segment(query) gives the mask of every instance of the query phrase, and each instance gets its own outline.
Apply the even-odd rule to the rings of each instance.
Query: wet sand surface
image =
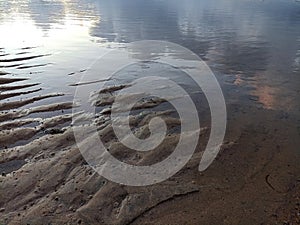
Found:
[[[63,23],[71,25],[56,30],[55,36],[65,29],[72,34],[75,41],[71,47],[67,45],[70,37],[60,40],[65,45],[62,51],[56,38],[46,48],[34,43],[21,43],[19,47],[12,49],[0,43],[0,224],[24,225],[59,224],[105,224],[128,225],[147,224],[152,225],[181,224],[275,225],[300,224],[300,146],[299,67],[299,8],[293,3],[285,5],[280,2],[275,6],[258,2],[259,9],[250,3],[250,7],[271,29],[265,33],[253,27],[250,22],[267,31],[266,26],[252,19],[253,13],[241,6],[241,15],[229,16],[239,4],[232,8],[221,1],[220,18],[213,13],[208,15],[201,11],[203,3],[194,4],[194,10],[186,3],[184,13],[173,5],[158,3],[152,5],[124,4],[119,1],[92,3],[88,7],[83,0],[62,4],[58,1],[40,3],[54,11],[47,14],[49,22],[37,16],[41,14],[35,4],[30,5],[22,0],[18,7],[24,12],[28,12],[38,27],[51,37],[49,23],[59,26]],[[89,138],[88,127],[75,127],[72,123],[72,108],[80,106],[72,102],[76,87],[85,86],[108,81],[100,78],[89,82],[80,82],[80,77],[87,69],[88,62],[95,58],[95,50],[101,45],[110,48],[138,39],[165,39],[184,45],[202,57],[214,71],[224,91],[228,114],[227,132],[220,153],[208,169],[200,174],[198,166],[210,134],[210,114],[203,93],[194,91],[186,80],[183,86],[189,88],[198,107],[201,123],[200,140],[195,153],[187,165],[175,175],[162,183],[144,187],[132,187],[114,183],[100,176],[86,162],[77,147],[81,145],[97,145],[93,139],[87,138],[80,143],[76,143],[73,130],[79,128]],[[169,129],[166,138],[155,150],[144,153],[133,151],[124,147],[115,136],[110,119],[111,106],[117,93],[131,86],[128,77],[139,76],[140,71],[134,67],[129,69],[118,82],[111,81],[90,99],[97,108],[96,117],[90,122],[98,127],[99,136],[112,155],[121,161],[138,165],[149,165],[164,159],[173,151],[179,140],[180,121],[177,114],[161,99],[149,98],[135,105],[130,121],[137,137],[144,139],[149,136],[148,124],[151,119],[158,115],[165,119]],[[187,21],[194,22],[204,18],[205,26],[200,23],[198,32]],[[146,62],[142,67],[144,73],[154,66]],[[0,21],[7,4],[0,3]],[[63,20],[64,13],[77,19],[71,21]],[[287,19],[280,9],[287,9],[290,13]],[[269,20],[274,21],[277,15],[280,22],[269,25]],[[207,37],[200,36],[203,29],[209,33]],[[83,35],[85,26],[89,28],[87,37]],[[84,23],[85,19],[93,21],[92,25]],[[122,8],[120,15],[113,8]],[[97,6],[101,9],[101,21],[99,15]],[[78,118],[87,116],[78,112]],[[212,5],[203,6],[210,11]],[[113,31],[111,20],[116,23]],[[291,36],[280,36],[285,32]],[[145,9],[152,11],[150,16]],[[179,21],[172,22],[175,16]]]
[[[257,104],[240,104],[232,103],[228,105],[228,131],[220,153],[209,169],[202,173],[198,173],[198,165],[209,134],[209,126],[201,129],[201,140],[195,154],[187,166],[173,177],[162,183],[146,187],[130,187],[116,184],[105,179],[89,167],[80,153],[74,139],[73,129],[70,125],[73,115],[66,113],[48,118],[38,118],[38,112],[57,111],[71,108],[73,104],[69,102],[61,102],[22,109],[17,109],[22,105],[46,98],[57,98],[63,94],[48,94],[19,101],[8,102],[1,105],[1,151],[0,155],[1,185],[0,193],[1,223],[8,224],[67,224],[272,224],[299,224],[299,189],[300,185],[299,170],[299,126],[295,123],[299,118],[283,112],[266,109]],[[124,161],[141,165],[152,163],[164,159],[178,142],[178,133],[173,129],[159,148],[146,154],[132,152],[119,143],[114,136],[108,113],[99,113],[95,123],[99,128],[99,134],[114,156]],[[150,109],[163,103],[151,100],[150,104],[146,101],[137,105],[135,110],[142,109],[144,113],[133,115],[130,123],[139,130],[135,134],[140,138],[147,136],[147,125],[150,119],[158,113],[164,118],[168,125],[173,127],[180,126],[180,121],[173,116],[171,111],[159,111],[155,113]],[[112,103],[116,92],[131,85],[110,86],[100,91],[94,104],[109,108]],[[17,85],[18,78],[3,79],[2,90],[8,82]],[[86,144],[96,144],[87,140]],[[19,86],[11,86],[11,90]],[[31,113],[34,117],[28,118]],[[17,90],[25,87],[20,86]]]

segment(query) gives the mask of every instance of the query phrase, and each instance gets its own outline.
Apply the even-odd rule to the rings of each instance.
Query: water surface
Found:
[[[18,77],[30,79],[17,84],[38,83],[38,86],[28,88],[21,90],[30,91],[37,88],[40,95],[56,92],[67,94],[65,96],[53,99],[48,98],[23,107],[30,107],[45,103],[71,100],[76,87],[70,85],[78,83],[81,75],[95,58],[113,48],[118,48],[127,43],[142,40],[163,40],[172,42],[182,45],[197,54],[208,63],[218,78],[224,90],[226,99],[228,103],[234,102],[256,104],[268,109],[273,109],[299,113],[299,104],[297,100],[299,95],[300,79],[300,3],[292,0],[270,0],[266,1],[254,0],[206,0],[202,1],[194,0],[153,0],[149,1],[135,0],[113,0],[109,1],[101,0],[22,0],[8,1],[0,0],[0,70],[6,73],[5,77]],[[37,92],[22,94],[21,99],[37,96]],[[21,96],[14,96],[4,101],[12,101],[19,100]]]

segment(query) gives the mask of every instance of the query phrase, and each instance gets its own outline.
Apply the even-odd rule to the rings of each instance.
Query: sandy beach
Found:
[[[1,140],[0,167],[1,171],[0,210],[2,224],[48,224],[50,220],[52,224],[199,224],[299,224],[299,151],[299,127],[293,122],[298,119],[290,115],[256,106],[233,104],[228,106],[229,115],[228,124],[230,128],[219,155],[210,168],[202,173],[198,173],[198,164],[209,133],[209,126],[202,129],[200,142],[196,152],[187,166],[173,177],[162,183],[146,187],[129,187],[111,182],[98,175],[85,161],[79,151],[74,139],[71,114],[65,114],[47,118],[23,118],[28,115],[40,112],[59,111],[71,108],[73,104],[69,102],[45,105],[19,110],[18,108],[22,105],[45,98],[55,98],[61,94],[50,94],[31,98],[27,100],[11,102],[1,104]],[[113,155],[121,160],[142,165],[164,158],[178,142],[178,133],[172,132],[159,148],[146,154],[133,153],[122,146],[115,137],[109,119],[109,115],[99,113],[99,119],[95,122],[100,129],[99,133]],[[143,109],[146,114],[133,116],[130,120],[134,126],[139,128],[138,134],[140,138],[147,136],[147,124],[154,115],[149,108],[159,105],[159,101],[139,105],[137,109]],[[5,78],[1,76],[1,90],[14,89],[20,92],[23,86],[18,85],[19,78]],[[98,103],[108,108],[113,103],[102,96],[108,93],[113,96],[116,91],[127,87],[126,85],[119,87],[113,86],[102,91]],[[180,125],[180,121],[170,115],[171,111],[159,111],[169,126],[175,127]],[[16,86],[6,87],[6,83],[12,83]]]
[[[300,109],[299,105],[300,69],[300,4],[293,0],[255,1],[220,0],[214,1],[139,1],[105,0],[35,1],[0,1],[0,225],[56,225],[67,224],[108,225],[300,225]],[[222,89],[227,110],[226,134],[216,158],[205,171],[199,172],[199,165],[212,133],[212,114],[206,94],[184,71],[191,69],[190,58],[185,55],[178,55],[170,48],[158,50],[146,45],[144,51],[138,48],[126,50],[136,59],[141,59],[138,63],[124,67],[108,79],[101,73],[119,64],[113,60],[103,66],[100,71],[92,68],[95,62],[112,50],[125,50],[128,43],[142,40],[153,40],[176,43],[201,58],[210,69]],[[122,121],[124,117],[112,118],[113,111],[120,113],[128,111],[127,105],[115,104],[116,99],[125,103],[136,96],[126,93],[135,83],[136,79],[153,75],[172,80],[185,90],[194,102],[201,128],[182,133],[182,121],[175,107],[170,104],[167,99],[151,96],[140,99],[130,110],[129,120],[130,130],[137,139],[144,140],[152,136],[150,130],[159,133],[162,124],[151,123],[157,116],[163,120],[167,129],[165,137],[160,144],[150,151],[135,151],[119,140],[114,128],[113,119]],[[189,140],[196,133],[199,137],[197,147],[191,159],[180,171],[162,182],[146,186],[132,186],[113,182],[96,172],[97,165],[92,165],[84,156],[84,151],[99,145],[96,138],[102,142],[108,153],[118,160],[130,165],[147,166],[161,162],[171,155],[183,136]],[[184,64],[175,66],[156,62],[161,59],[174,59]],[[153,89],[173,91],[172,87],[160,83],[156,79]],[[96,109],[92,116],[81,109],[88,103]],[[80,89],[87,97],[86,101],[77,101],[76,95]],[[174,91],[174,99],[186,99]],[[95,159],[101,162],[107,158],[102,155]],[[193,115],[188,107],[183,115]],[[99,84],[106,84],[95,90],[91,88]],[[80,142],[75,133],[81,137]]]

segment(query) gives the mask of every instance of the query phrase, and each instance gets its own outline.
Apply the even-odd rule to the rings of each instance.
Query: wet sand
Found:
[[[77,145],[97,145],[89,138],[76,144],[73,129],[79,128],[72,124],[72,108],[77,106],[66,98],[70,89],[106,81],[97,79],[83,83],[78,81],[78,76],[86,71],[86,67],[73,70],[55,70],[61,73],[57,83],[47,84],[48,90],[37,80],[31,80],[38,72],[45,76],[45,83],[52,78],[53,68],[46,70],[49,74],[43,73],[43,69],[49,65],[56,65],[50,60],[42,61],[49,55],[34,47],[25,47],[16,50],[14,54],[6,53],[5,47],[0,49],[0,224],[22,225],[61,224],[94,224],[135,225],[142,224],[161,225],[170,224],[213,225],[217,224],[240,225],[248,225],[300,224],[300,154],[299,150],[300,142],[299,111],[295,110],[277,109],[270,106],[276,99],[275,90],[254,86],[261,80],[264,63],[268,58],[263,45],[253,46],[247,42],[241,42],[241,46],[225,44],[224,57],[225,61],[215,59],[212,55],[221,56],[223,51],[211,48],[203,52],[204,42],[194,44],[192,40],[198,38],[180,35],[177,39],[188,40],[184,46],[200,51],[196,53],[205,55],[214,64],[222,65],[222,73],[232,75],[230,79],[221,77],[220,81],[226,95],[228,115],[227,133],[219,155],[208,169],[201,173],[197,170],[210,133],[210,121],[205,115],[201,122],[200,142],[192,159],[182,170],[165,182],[145,187],[130,187],[114,183],[100,176],[89,166],[80,153]],[[149,165],[166,158],[173,150],[179,139],[180,122],[174,112],[161,106],[165,104],[165,100],[150,98],[136,104],[133,110],[138,112],[130,117],[130,121],[135,130],[135,135],[142,139],[149,136],[148,123],[154,116],[161,116],[170,128],[164,142],[154,150],[144,153],[136,152],[126,148],[115,137],[110,119],[111,107],[117,93],[131,86],[123,83],[107,87],[92,95],[90,100],[99,110],[96,117],[92,122],[98,129],[99,135],[112,155],[125,162],[140,165]],[[68,78],[66,87],[58,92],[52,90],[49,86],[57,85]],[[158,21],[154,20],[147,33],[153,33],[153,27],[159,27]],[[251,83],[254,85],[242,87],[247,93],[238,92],[236,87]],[[166,36],[165,25],[154,32]],[[226,29],[220,33],[219,27],[216,34],[227,36]],[[115,21],[104,17],[108,10],[103,10],[104,21]],[[170,32],[170,40],[180,32]],[[85,127],[79,127],[85,135],[89,136]],[[126,28],[127,34],[134,34],[133,30]],[[227,43],[240,43],[233,38]],[[161,18],[161,12],[153,17]],[[202,107],[202,99],[196,102]],[[77,114],[84,119],[86,114]],[[116,19],[123,22],[123,16]],[[290,85],[293,92],[296,85]],[[196,16],[201,12],[196,8]],[[282,49],[276,50],[276,56]],[[232,53],[229,49],[238,49]]]
[[[199,145],[191,161],[177,174],[163,183],[145,187],[128,187],[111,182],[98,175],[87,164],[80,153],[74,139],[71,113],[65,113],[47,118],[38,117],[40,112],[56,112],[73,108],[73,102],[60,102],[59,98],[64,93],[51,93],[44,95],[38,95],[38,84],[18,85],[23,78],[5,77],[5,72],[1,72],[0,85],[1,94],[0,115],[0,173],[0,224],[154,224],[293,224],[300,224],[300,203],[299,126],[294,122],[299,120],[295,115],[264,108],[255,104],[228,103],[228,130],[221,152],[206,172],[198,173],[198,166],[209,135],[209,124],[202,129]],[[126,162],[146,165],[165,158],[177,144],[179,135],[175,128],[181,125],[179,120],[169,111],[162,110],[154,113],[151,109],[160,105],[164,101],[154,99],[137,104],[135,110],[142,110],[143,114],[132,115],[131,122],[136,129],[136,134],[140,139],[149,136],[147,125],[151,118],[161,115],[172,129],[163,143],[155,150],[144,154],[130,151],[120,144],[114,135],[109,116],[110,107],[114,100],[115,93],[129,85],[119,85],[100,90],[97,96],[93,98],[95,105],[105,107],[98,115],[94,122],[98,127],[100,136],[115,157]],[[43,104],[25,109],[20,107],[48,98],[57,98],[57,103]],[[2,102],[10,97],[29,93],[37,95],[26,100]],[[20,91],[25,88],[32,88],[28,91]],[[88,142],[79,144],[95,144]],[[12,90],[17,92],[5,93]]]

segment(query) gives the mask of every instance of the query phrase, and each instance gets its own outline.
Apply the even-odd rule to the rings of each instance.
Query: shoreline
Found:
[[[72,107],[71,103],[63,103],[35,107],[27,110],[15,110],[14,106],[0,115],[2,127],[9,128],[11,132],[3,131],[7,136],[1,134],[1,145],[5,146],[21,139],[29,139],[28,143],[15,147],[10,147],[0,151],[1,176],[0,203],[0,223],[9,224],[44,224],[48,223],[57,224],[67,223],[78,224],[202,224],[259,224],[272,224],[288,222],[299,223],[299,188],[300,184],[298,174],[300,168],[298,164],[300,157],[297,147],[300,146],[299,131],[295,123],[296,117],[281,117],[284,113],[255,106],[232,103],[228,106],[228,131],[221,152],[210,167],[202,173],[198,173],[198,165],[209,134],[209,127],[201,134],[199,146],[191,161],[179,173],[162,183],[141,188],[123,186],[106,180],[98,175],[86,164],[75,143],[72,127],[68,124],[64,127],[59,126],[71,121],[71,114],[60,115],[46,119],[22,118],[31,113],[65,109]],[[167,153],[154,152],[138,155],[126,150],[113,138],[111,125],[105,119],[109,115],[103,114],[97,122],[101,133],[111,152],[114,156],[129,162],[148,163],[164,157]],[[148,134],[143,127],[153,116],[150,109],[143,118],[134,115],[131,122],[141,128],[140,137]],[[161,150],[176,144],[177,132],[171,134],[169,139],[162,145]],[[161,112],[170,125],[177,126],[179,122],[167,112]],[[113,102],[109,94],[107,100],[103,89],[99,104],[109,105]],[[162,102],[151,101],[150,108],[161,104]],[[137,108],[149,108],[149,102],[145,102]],[[38,124],[33,127],[19,128],[34,122]],[[121,88],[109,87],[106,91],[113,92]],[[44,135],[30,139],[42,131]]]

